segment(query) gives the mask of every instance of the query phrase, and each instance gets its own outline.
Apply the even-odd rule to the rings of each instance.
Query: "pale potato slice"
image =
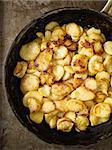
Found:
[[[108,72],[112,75],[112,56],[108,55],[107,54],[103,63],[106,70]]]
[[[104,103],[105,103],[109,104],[111,108],[111,113],[112,111],[112,98],[111,97],[107,97],[104,101]]]
[[[64,59],[64,65],[70,65],[72,58],[69,52],[66,57]]]
[[[91,100],[95,98],[95,94],[91,91],[87,89],[83,86],[81,86],[79,87],[71,93],[71,98],[75,98],[80,100],[85,101]]]
[[[96,103],[92,100],[88,100],[90,101],[85,101],[84,103],[87,107],[89,111]]]
[[[38,70],[41,71],[46,71],[47,70],[52,59],[53,52],[52,51],[52,50],[47,51],[49,50],[47,50],[43,50],[45,51],[41,52],[35,61],[36,64],[38,64]]]
[[[82,30],[84,29],[80,28],[81,27],[74,23],[70,23],[66,25],[66,33],[71,36],[72,40],[76,42],[78,41],[83,31]]]
[[[112,55],[112,41],[108,41],[104,43],[104,49],[107,54]]]
[[[54,30],[53,29],[52,35],[53,36],[51,36],[53,41],[58,41],[59,39],[63,40],[65,35],[66,35],[66,33],[62,28],[58,28]]]
[[[27,102],[28,107],[31,113],[33,112],[37,112],[40,111],[41,107],[41,104],[39,100],[33,98],[29,98]]]
[[[97,91],[99,91],[105,94],[106,95],[108,95],[108,91],[109,83],[107,81],[103,80],[97,80]]]
[[[74,74],[74,71],[71,66],[64,66],[64,70],[69,73],[72,74]]]
[[[54,102],[56,106],[56,109],[61,111],[64,112],[66,111],[66,107],[67,99],[62,99],[64,100],[54,101]]]
[[[39,78],[36,76],[32,74],[25,74],[25,76],[21,79],[20,88],[21,90],[24,94],[29,91],[37,90],[39,86]]]
[[[33,60],[37,57],[40,52],[40,46],[36,40],[33,41],[22,46],[22,48],[21,48],[19,53],[21,58],[27,61],[29,61]]]
[[[64,59],[60,59],[56,60],[53,60],[53,64],[55,65],[59,65],[64,66],[65,64]]]
[[[55,51],[54,55],[54,59],[61,59],[65,58],[66,54],[67,56],[68,51],[66,47],[65,46],[61,46]]]
[[[71,74],[67,72],[65,72],[63,76],[62,80],[65,81],[71,78]]]
[[[79,54],[81,54],[87,56],[89,58],[90,58],[94,55],[93,48],[90,47],[88,48],[83,47],[80,51]]]
[[[96,101],[94,102],[100,103],[104,101],[107,96],[105,96],[107,95],[101,92],[97,92],[94,100]]]
[[[67,118],[71,120],[73,122],[75,122],[76,116],[75,112],[71,111],[70,111],[65,114],[65,118]]]
[[[99,41],[95,41],[94,44],[94,53],[98,55],[102,55],[104,51],[102,45],[103,44]]]
[[[28,100],[29,98],[33,98],[40,101],[41,103],[43,96],[37,91],[29,91],[31,92],[27,92],[24,96],[22,102],[23,100],[23,105],[26,107],[28,107]]]
[[[45,39],[46,41],[50,41],[51,37],[51,31],[47,31],[49,30],[45,31]]]
[[[100,103],[96,104],[93,108],[93,111],[96,116],[99,117],[103,117],[101,118],[105,117],[109,117],[111,112],[111,109],[109,104],[105,103]]]
[[[60,97],[64,96],[64,97],[68,95],[71,91],[71,89],[67,84],[61,83],[56,83],[54,84],[53,84],[51,89],[51,93],[57,95],[58,96],[62,96]]]
[[[50,122],[49,120],[49,125],[51,129],[55,128],[57,124],[57,118],[58,120],[57,116],[53,116],[55,117],[51,118]]]
[[[17,62],[16,66],[13,72],[14,76],[18,76],[16,77],[21,78],[24,76],[27,69],[27,65],[28,67],[27,62],[23,61],[20,62]]]
[[[93,27],[87,30],[87,35],[90,35],[94,33],[97,34],[101,34],[101,30],[99,29],[97,29]]]
[[[64,132],[70,132],[72,130],[73,124],[69,119],[63,117],[63,118],[58,119],[57,124],[57,130],[60,130]]]
[[[89,124],[89,121],[87,117],[85,116],[77,116],[75,120],[75,125],[77,129],[81,131],[85,131],[87,128]]]
[[[90,111],[89,119],[92,127],[93,126],[100,124],[99,123],[99,117],[96,116],[93,111],[94,106],[93,106]]]
[[[48,125],[50,121],[55,115],[56,117],[59,111],[55,109],[55,110],[49,113],[45,114],[45,120],[47,124],[48,122]]]
[[[49,101],[46,101],[43,103],[42,110],[44,113],[49,113],[55,110],[55,105],[52,101],[48,100]]]
[[[73,69],[75,73],[85,73],[87,70],[87,66],[88,60],[87,56],[79,54],[78,54],[74,55],[74,56],[71,63],[72,69]]]
[[[95,75],[97,73],[101,71],[103,71],[104,67],[103,66],[103,58],[101,56],[95,55],[94,56],[93,55],[89,61],[88,66],[88,71],[89,71],[91,75]]]
[[[30,119],[34,122],[38,124],[40,124],[43,120],[44,113],[40,111],[38,112],[36,112],[30,113]]]
[[[59,26],[58,22],[54,21],[49,22],[45,27],[45,30],[53,31],[54,28],[58,26]]]
[[[43,85],[45,86],[40,87],[38,90],[40,94],[44,97],[48,97],[50,94],[51,87],[47,85]]]
[[[108,82],[110,82],[110,74],[109,73],[105,71],[100,71],[102,72],[98,72],[95,77],[97,81],[100,80],[104,80]]]
[[[88,77],[84,82],[85,86],[87,89],[92,91],[95,92],[97,91],[97,83],[95,79],[91,77]]]
[[[62,66],[58,65],[56,65],[55,67],[54,65],[53,72],[55,79],[55,81],[58,81],[63,77],[64,73],[64,68]]]

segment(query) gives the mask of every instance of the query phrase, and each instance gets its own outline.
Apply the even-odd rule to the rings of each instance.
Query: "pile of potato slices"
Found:
[[[36,33],[37,37],[35,40],[22,46],[19,53],[22,60],[18,62],[14,70],[13,74],[19,78],[21,78],[20,87],[21,90],[24,95],[23,100],[23,105],[29,109],[30,113],[30,119],[35,123],[39,124],[45,119],[46,123],[49,124],[50,128],[55,128],[64,132],[70,132],[73,128],[78,132],[86,130],[89,125],[93,126],[98,125],[105,122],[109,120],[112,112],[112,41],[106,41],[105,35],[100,30],[93,27],[89,28],[83,28],[75,23],[71,23],[65,24],[61,27],[57,22],[53,21],[45,26],[45,33],[39,32]]]

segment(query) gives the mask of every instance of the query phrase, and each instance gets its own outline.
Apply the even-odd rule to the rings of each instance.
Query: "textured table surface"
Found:
[[[70,6],[88,8],[92,8],[97,10],[101,10],[105,3],[105,1],[97,1],[99,0],[89,1],[85,0],[81,1],[75,0],[70,1],[58,0],[60,1],[48,0],[45,1],[41,0],[20,0],[3,0],[5,1],[0,1],[0,69],[1,71],[3,64],[4,66],[4,59],[6,55],[13,40],[23,27],[33,19],[36,18],[45,12],[46,12],[53,9],[66,6]],[[66,146],[67,147],[57,145],[49,144],[46,143],[37,138],[36,136],[31,133],[25,128],[21,125],[13,113],[9,105],[5,96],[2,84],[2,73],[0,73],[0,96],[1,94],[0,104],[0,149],[5,150],[59,150],[57,149],[65,150],[69,149],[70,150],[78,150],[79,148],[70,147]],[[89,147],[92,150],[94,149],[99,150],[112,150],[112,138],[110,138],[94,146]],[[87,148],[83,148],[83,150],[89,149]]]

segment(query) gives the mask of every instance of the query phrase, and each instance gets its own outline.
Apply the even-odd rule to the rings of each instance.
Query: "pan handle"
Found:
[[[100,11],[105,13],[112,17],[112,0],[108,0],[106,4],[102,10]]]

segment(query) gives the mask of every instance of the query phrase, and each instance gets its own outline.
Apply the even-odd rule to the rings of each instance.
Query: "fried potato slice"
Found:
[[[35,61],[36,64],[38,64],[38,70],[41,71],[46,71],[47,70],[52,59],[53,52],[51,51],[53,50],[47,51],[49,50],[43,50],[45,51],[41,52]]]
[[[66,33],[61,27],[59,28],[57,28],[53,30],[52,35],[51,37],[53,41],[58,41],[59,39],[64,40],[64,35],[65,37]]]
[[[95,92],[97,91],[97,83],[95,79],[91,77],[88,77],[84,82],[85,86],[87,89],[92,91]]]
[[[98,72],[95,77],[97,81],[100,80],[104,80],[108,82],[109,84],[110,80],[110,74],[109,73],[105,71],[100,71],[102,72]]]
[[[88,70],[91,75],[95,75],[97,73],[101,71],[103,71],[104,67],[103,66],[103,58],[101,56],[95,55],[94,56],[93,55],[89,61],[88,66]]]
[[[67,112],[66,111],[65,118],[67,118],[69,119],[73,122],[75,122],[76,116],[75,112],[71,111]]]
[[[78,78],[84,80],[87,78],[88,74],[87,72],[83,73],[76,73],[74,74],[74,78]]]
[[[89,124],[89,121],[87,117],[85,116],[77,116],[75,122],[75,124],[76,128],[80,131],[85,131],[87,128]]]
[[[95,98],[95,94],[91,91],[87,89],[83,86],[81,86],[79,87],[71,93],[71,98],[75,98],[81,100],[82,101],[86,101],[91,100]]]
[[[62,80],[65,81],[71,78],[71,74],[67,72],[65,72],[63,76]]]
[[[44,97],[48,97],[50,94],[51,87],[47,85],[43,85],[45,86],[40,87],[38,90],[39,93]]]
[[[111,108],[111,113],[112,111],[112,98],[111,97],[107,97],[106,99],[105,97],[104,103],[105,103],[109,104]]]
[[[94,102],[100,103],[104,101],[107,96],[107,95],[101,92],[97,92],[94,100],[96,101]]]
[[[54,55],[54,59],[61,59],[65,58],[66,54],[67,56],[68,51],[66,47],[65,46],[61,46],[55,51]]]
[[[88,47],[88,48],[83,47],[80,51],[79,54],[81,54],[87,56],[89,58],[90,58],[94,55],[93,48],[92,47]]]
[[[78,41],[80,36],[82,35],[83,31],[83,29],[81,27],[74,23],[68,23],[66,26],[66,33],[71,36],[72,40],[76,42]]]
[[[107,54],[112,55],[112,41],[108,41],[104,43],[104,49]]]
[[[64,73],[64,68],[60,65],[56,65],[55,67],[54,65],[53,72],[55,80],[56,81],[58,81],[63,77]]]
[[[43,96],[37,91],[30,91],[26,93],[23,98],[23,105],[26,107],[28,107],[28,100],[29,98],[33,98],[40,101],[41,103],[42,101]]]
[[[110,116],[111,110],[110,105],[106,103],[100,103],[96,104],[93,108],[93,111],[96,116],[99,117],[103,117],[101,118],[105,117],[105,118]]]
[[[103,63],[106,70],[108,72],[112,75],[112,56],[108,55],[107,56],[106,54],[105,59]]]
[[[75,73],[83,73],[87,71],[87,66],[88,60],[87,56],[79,54],[78,54],[74,55],[74,56],[71,63],[72,69],[73,69]]]
[[[38,89],[39,85],[39,79],[36,75],[30,74],[25,74],[25,76],[21,79],[20,88],[21,90],[24,94],[29,91],[33,91]]]
[[[37,112],[40,111],[41,107],[41,102],[38,100],[33,98],[29,98],[27,101],[27,105],[31,113],[33,112]]]
[[[45,119],[46,123],[50,124],[49,123],[50,121],[54,116],[58,116],[56,115],[60,112],[59,111],[55,109],[55,110],[49,113],[45,114]]]
[[[96,103],[94,102],[96,101],[91,100],[87,101],[84,102],[84,103],[87,107],[89,111]]]
[[[102,43],[99,41],[95,41],[94,44],[94,53],[97,55],[102,55],[104,51],[103,48]]]
[[[97,80],[97,88],[98,86],[97,91],[99,91],[105,94],[106,95],[108,95],[108,91],[109,83],[107,81],[103,80]]]
[[[72,74],[74,74],[74,71],[71,66],[64,66],[64,70],[69,73]]]
[[[61,111],[64,112],[66,111],[66,107],[67,99],[62,99],[64,100],[54,101],[54,102],[56,106],[56,109]]]
[[[58,22],[54,21],[49,22],[45,27],[45,30],[53,31],[54,28],[58,26],[59,26]]]
[[[18,61],[20,62],[17,62],[16,66],[13,72],[14,76],[18,76],[16,77],[21,78],[24,76],[27,69],[27,65],[28,67],[27,62],[23,61]]]
[[[36,112],[30,113],[30,119],[34,122],[38,124],[42,123],[44,114],[43,112],[39,111],[40,112]]]
[[[37,57],[40,52],[40,47],[39,43],[35,40],[22,46],[21,50],[20,48],[20,53],[19,53],[21,58],[27,61],[29,61],[33,60]]]
[[[57,124],[57,130],[60,130],[64,132],[70,132],[72,130],[73,124],[69,119],[63,117],[63,118],[58,119]]]
[[[55,116],[54,117],[50,119],[49,124],[50,128],[52,129],[56,127],[58,118],[59,117]]]
[[[45,113],[49,113],[55,110],[55,103],[54,105],[53,101],[48,100],[44,102],[42,106],[42,111]]]

